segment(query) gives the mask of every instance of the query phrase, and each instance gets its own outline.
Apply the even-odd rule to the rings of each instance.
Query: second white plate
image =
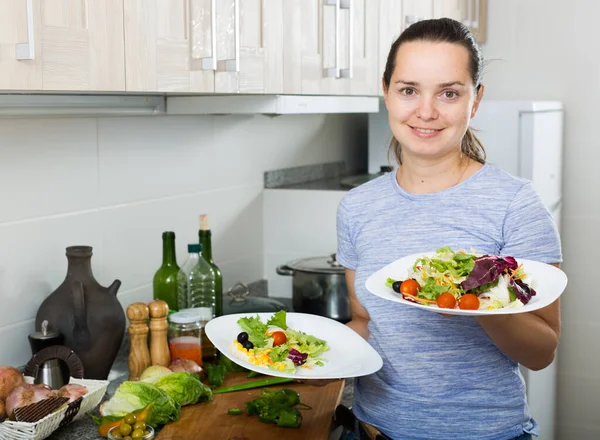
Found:
[[[527,304],[517,308],[505,308],[490,310],[471,310],[439,308],[435,305],[422,305],[407,300],[386,285],[386,279],[391,278],[397,280],[405,280],[415,261],[421,256],[434,256],[434,251],[406,256],[389,264],[373,274],[366,280],[365,285],[369,292],[384,299],[395,302],[433,312],[455,315],[470,315],[474,316],[483,315],[513,314],[530,312],[547,306],[556,300],[563,292],[567,284],[567,275],[557,267],[544,263],[523,259],[517,259],[518,263],[523,264],[524,271],[531,276],[533,281],[532,286],[537,292]]]
[[[357,377],[371,374],[379,370],[383,364],[382,357],[362,337],[345,325],[332,319],[310,314],[287,312],[286,317],[287,324],[290,329],[298,330],[321,339],[325,340],[330,350],[319,356],[326,359],[325,366],[310,369],[297,369],[295,373],[272,370],[266,367],[255,365],[238,356],[235,352],[233,343],[242,329],[237,322],[241,317],[254,317],[258,315],[263,323],[272,317],[273,313],[234,314],[221,316],[213,319],[206,324],[205,332],[208,338],[221,353],[237,364],[249,370],[271,376],[304,379],[333,379]]]

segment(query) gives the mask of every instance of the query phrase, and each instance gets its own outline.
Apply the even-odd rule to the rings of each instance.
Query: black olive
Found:
[[[393,290],[398,293],[400,293],[400,287],[402,283],[402,281],[395,281],[392,285]]]
[[[246,340],[243,344],[242,342],[243,347],[249,350],[253,348],[254,346],[252,342],[248,340]]]
[[[240,344],[244,344],[244,342],[248,341],[248,335],[246,332],[242,332],[237,336],[237,340]]]

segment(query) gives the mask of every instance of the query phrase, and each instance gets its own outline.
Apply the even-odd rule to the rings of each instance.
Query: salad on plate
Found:
[[[449,247],[444,247],[437,250],[434,255],[418,257],[404,280],[387,278],[386,285],[407,300],[426,305],[436,305],[440,308],[471,310],[489,310],[521,307],[527,304],[536,293],[532,286],[532,280],[513,256],[478,255],[474,252],[468,252],[464,250],[454,251]]]
[[[323,366],[326,361],[321,355],[330,349],[326,341],[298,330],[287,327],[285,311],[277,311],[267,322],[262,322],[259,316],[251,317],[242,317],[237,322],[242,330],[233,342],[233,351],[235,355],[255,365],[274,370],[294,373],[299,369],[310,369]]]

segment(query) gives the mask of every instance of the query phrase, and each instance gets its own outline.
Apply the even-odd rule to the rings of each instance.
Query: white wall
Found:
[[[293,289],[292,284],[293,277],[276,274],[276,267],[293,260],[314,257],[325,257],[337,252],[336,214],[338,205],[347,191],[340,191],[285,189],[266,189],[263,194],[264,220],[264,242],[265,276],[269,284],[269,295],[292,298]]]
[[[600,421],[598,417],[600,401],[600,379],[597,373],[600,369],[600,322],[597,312],[600,308],[600,296],[597,291],[598,249],[600,242],[600,174],[597,167],[600,162],[600,147],[597,134],[600,91],[600,38],[598,32],[598,18],[600,14],[600,2],[593,0],[489,0],[489,26],[488,41],[484,48],[484,56],[491,60],[485,75],[486,97],[492,99],[549,99],[562,101],[565,105],[564,203],[562,220],[563,266],[569,277],[569,285],[562,299],[562,331],[558,362],[559,370],[557,436],[559,440],[590,440],[600,438]]]
[[[239,281],[251,282],[263,278],[263,174],[265,170],[342,160],[353,155],[357,148],[364,147],[366,118],[361,115],[306,115],[271,118],[263,116],[229,116],[85,119],[0,119],[0,330],[0,365],[22,365],[30,358],[27,336],[33,329],[35,315],[40,302],[61,283],[66,273],[65,247],[72,245],[90,245],[94,247],[93,270],[99,282],[105,286],[118,278],[123,282],[118,296],[124,306],[136,300],[149,301],[152,295],[151,282],[154,273],[161,263],[161,232],[175,230],[178,262],[186,259],[186,244],[197,240],[198,214],[208,213],[213,233],[213,254],[224,275],[224,289]]]

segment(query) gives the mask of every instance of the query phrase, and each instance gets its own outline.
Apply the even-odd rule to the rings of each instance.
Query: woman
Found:
[[[560,334],[559,301],[541,310],[522,314],[475,317],[465,316],[450,317],[386,301],[366,291],[365,281],[371,274],[398,258],[447,246],[495,255],[509,255],[558,265],[562,260],[560,241],[554,222],[530,182],[513,176],[485,162],[485,150],[468,127],[485,92],[481,81],[483,61],[475,40],[466,27],[450,18],[417,22],[405,30],[391,48],[383,78],[384,97],[394,138],[392,149],[398,163],[396,170],[352,190],[342,200],[338,209],[338,243],[337,260],[345,267],[353,318],[349,325],[369,342],[382,356],[385,365],[376,374],[356,379],[353,412],[358,418],[393,439],[430,439],[491,440],[528,439],[538,434],[538,428],[527,408],[524,382],[519,370],[519,364],[533,370],[543,369],[553,361]]]

